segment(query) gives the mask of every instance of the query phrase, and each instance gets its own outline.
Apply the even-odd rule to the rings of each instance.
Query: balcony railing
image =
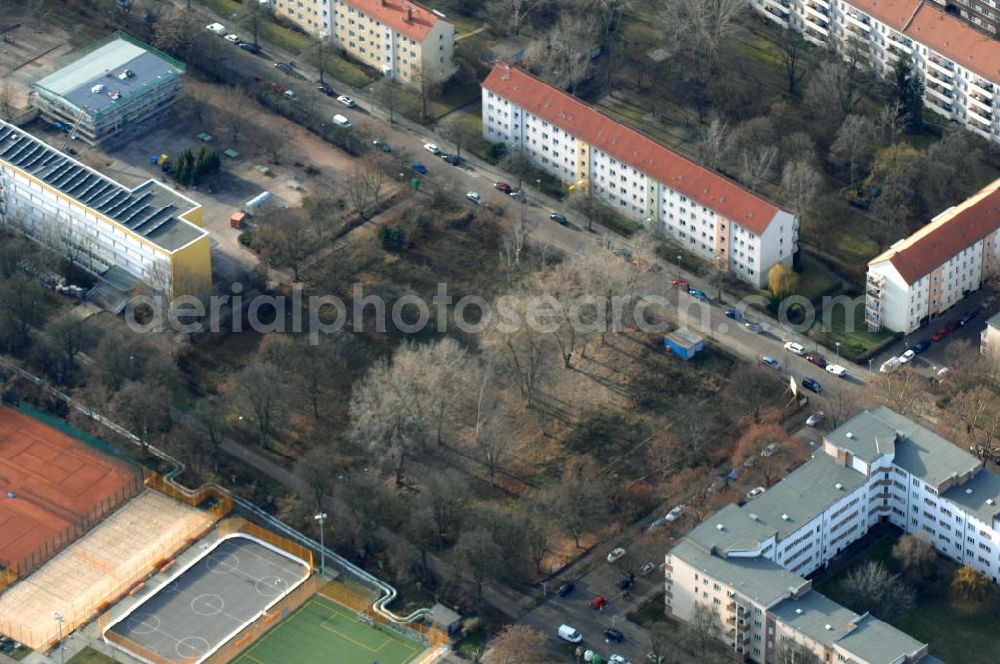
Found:
[[[993,117],[992,113],[987,112],[983,112],[973,106],[969,106],[968,109],[970,115],[970,119],[974,121],[978,121],[985,124],[985,131],[989,132],[992,125]]]
[[[933,70],[937,70],[945,74],[950,76],[954,70],[954,65],[952,62],[933,56],[929,56],[926,62],[930,65],[929,69]]]
[[[927,92],[937,96],[945,102],[950,104],[952,96],[952,93],[948,90],[940,86],[937,86],[930,83],[926,86]]]
[[[951,75],[938,71],[930,67],[927,71],[929,75],[929,81],[932,80],[942,86],[949,88],[953,87],[953,80]]]
[[[988,113],[992,111],[992,100],[991,96],[981,94],[977,92],[973,92],[969,94],[969,100],[975,105]]]
[[[973,91],[981,93],[991,99],[995,90],[994,85],[982,79],[974,79],[970,81],[970,85],[973,89]]]

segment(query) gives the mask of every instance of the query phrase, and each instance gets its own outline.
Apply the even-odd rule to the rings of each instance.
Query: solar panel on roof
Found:
[[[128,198],[127,192],[123,189],[116,187],[114,192],[97,207],[95,208],[97,211],[105,214],[110,210],[118,206],[122,201],[122,197]]]
[[[147,237],[167,224],[171,222],[176,221],[172,215],[168,216],[150,228],[143,230],[142,234]]]
[[[152,195],[148,193],[134,199],[128,194],[125,199],[111,208],[107,214],[116,219],[123,217],[127,217],[133,209],[145,204]]]
[[[109,191],[109,190],[114,188],[114,185],[102,179],[98,179],[96,184],[101,185],[96,191],[87,194],[80,199],[87,205],[91,205],[92,201],[99,199]]]
[[[131,228],[136,224],[141,223],[140,217],[145,213],[152,211],[154,215],[157,209],[148,205],[138,205],[136,206],[131,206],[126,210],[127,214],[123,214],[117,217],[117,221],[121,224]]]

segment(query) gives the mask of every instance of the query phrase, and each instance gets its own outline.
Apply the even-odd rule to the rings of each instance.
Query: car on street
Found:
[[[844,377],[848,374],[846,368],[841,365],[837,364],[828,364],[825,368],[827,372],[839,377]]]
[[[239,36],[235,34],[227,34],[224,38],[228,41],[232,43],[237,45],[241,43],[241,40]]]
[[[932,345],[931,341],[927,340],[923,340],[916,343],[912,348],[915,354],[921,354],[926,350]]]
[[[675,521],[682,514],[684,510],[684,505],[677,505],[669,511],[667,515],[664,518],[666,521],[671,522]]]
[[[789,341],[784,344],[784,348],[788,351],[796,355],[801,356],[806,355],[806,350],[801,344],[794,342]]]
[[[760,456],[764,458],[767,458],[773,455],[777,451],[778,447],[777,443],[770,443],[761,451]]]
[[[738,310],[734,309],[728,309],[724,312],[726,316],[737,321],[743,321],[743,315]]]
[[[552,213],[549,215],[549,219],[555,221],[560,224],[564,226],[568,224],[568,220],[563,214],[559,213]]]
[[[620,591],[625,591],[631,588],[633,584],[633,578],[631,575],[627,575],[620,578],[617,583],[617,586]]]
[[[945,328],[949,334],[958,330],[961,325],[960,319],[954,319],[945,326]]]
[[[816,411],[807,418],[806,422],[807,426],[815,427],[822,423],[825,419],[825,413],[822,411]]]
[[[438,156],[441,152],[440,147],[433,143],[427,143],[423,145],[424,149],[431,153]]]
[[[821,384],[817,381],[809,377],[804,377],[802,380],[802,384],[805,388],[810,390],[817,394],[822,393],[823,389]]]
[[[281,62],[274,63],[274,67],[281,71],[287,73],[289,73],[293,70],[289,64]]]
[[[905,364],[910,362],[915,357],[916,353],[913,349],[909,349],[899,356],[900,363]]]
[[[297,94],[293,90],[287,89],[283,91],[283,95],[290,100],[294,101],[298,99]]]
[[[640,576],[645,576],[652,572],[655,568],[655,563],[650,561],[643,564],[640,568],[639,572]]]
[[[779,362],[774,358],[769,356],[761,356],[761,363],[776,370],[780,370],[781,366]]]
[[[940,342],[947,337],[950,332],[947,328],[941,328],[936,331],[930,338],[934,342]]]
[[[420,162],[414,162],[410,165],[412,170],[421,174],[427,174],[428,170],[426,166]]]
[[[239,45],[240,48],[252,54],[255,54],[260,52],[259,46],[251,42],[241,42]]]
[[[562,624],[558,629],[557,633],[560,638],[570,643],[576,644],[581,642],[583,638],[581,634],[574,628],[570,625]]]
[[[608,603],[608,599],[603,596],[596,596],[591,600],[589,605],[591,609],[598,610],[602,610]]]
[[[383,140],[379,139],[373,139],[372,146],[380,150],[384,153],[390,153],[392,150],[391,146]]]
[[[460,163],[460,159],[456,155],[448,154],[442,157],[445,162],[451,164],[449,165],[458,166]]]
[[[754,488],[746,494],[746,498],[748,501],[756,498],[763,494],[767,490],[763,487],[759,486]]]
[[[614,642],[619,643],[624,640],[624,634],[619,630],[615,628],[610,628],[604,631],[604,635],[606,642]]]
[[[219,23],[213,23],[206,26],[206,29],[218,35],[222,36],[227,33],[225,26]]]
[[[828,364],[824,357],[820,353],[810,352],[805,356],[807,361],[821,368],[825,368]]]
[[[511,184],[502,181],[498,181],[494,183],[494,188],[506,194],[510,194],[512,190]]]
[[[514,199],[522,203],[526,202],[526,196],[524,192],[520,190],[517,190],[509,192],[509,196]]]
[[[481,200],[481,197],[479,193],[472,191],[466,193],[466,197],[469,201],[475,204],[479,204]]]
[[[618,547],[610,552],[607,556],[606,559],[608,563],[613,563],[625,556],[626,552],[624,548]]]
[[[619,654],[612,654],[608,660],[608,664],[631,664],[625,657]]]
[[[943,367],[937,372],[936,376],[939,381],[943,380],[946,376],[950,374],[951,370],[947,367]]]
[[[316,89],[322,93],[328,96],[333,96],[335,93],[333,88],[327,83],[323,82],[316,85]]]
[[[703,291],[695,289],[689,289],[688,294],[692,297],[700,301],[708,303],[710,300],[706,294]]]
[[[979,316],[979,312],[977,309],[973,309],[964,313],[959,320],[959,325],[964,327],[967,324],[972,320]]]
[[[748,331],[759,334],[763,332],[764,329],[762,325],[754,322],[746,321],[744,324],[744,326]]]
[[[350,97],[345,95],[340,95],[342,96],[337,97],[337,101],[343,105],[349,108],[354,108],[356,105],[355,101]]]
[[[576,585],[572,582],[564,582],[558,587],[557,591],[557,595],[561,597],[565,597],[573,591]]]

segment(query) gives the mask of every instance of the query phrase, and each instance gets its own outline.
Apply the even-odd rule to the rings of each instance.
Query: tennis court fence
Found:
[[[445,631],[432,623],[415,621],[407,623],[396,623],[374,610],[373,605],[377,595],[366,586],[341,577],[323,585],[319,590],[319,594],[349,609],[357,614],[409,640],[418,642],[426,646],[435,647],[449,644],[450,640]]]
[[[168,482],[163,476],[148,469],[143,468],[144,485],[190,506],[203,509],[208,512],[214,522],[223,518],[232,510],[233,502],[229,492],[215,484],[208,484],[194,490],[185,489]]]

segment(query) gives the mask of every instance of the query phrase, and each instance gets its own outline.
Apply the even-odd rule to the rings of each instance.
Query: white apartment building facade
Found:
[[[771,662],[784,637],[809,646],[824,661],[890,664],[921,661],[928,647],[870,616],[858,616],[813,591],[806,578],[878,522],[890,522],[910,533],[925,532],[938,552],[1000,583],[1000,477],[985,468],[980,460],[914,422],[886,408],[863,411],[824,438],[822,452],[756,499],[740,507],[730,505],[707,519],[666,556],[666,608],[682,619],[690,619],[698,603],[709,607],[719,615],[724,641],[756,662]]]
[[[332,36],[332,21],[331,6],[332,0],[272,0],[271,7],[275,14],[291,21],[313,36],[319,38],[328,38]]]
[[[750,0],[751,6],[763,16],[787,28],[801,32],[805,39],[817,45],[839,47],[851,42],[879,72],[889,74],[902,54],[909,55],[924,81],[926,108],[955,121],[984,138],[1000,143],[1000,96],[996,93],[1000,80],[1000,43],[974,29],[957,18],[919,0]]]
[[[791,265],[797,248],[799,223],[795,216],[709,169],[703,168],[634,130],[615,121],[577,99],[506,63],[497,63],[482,85],[483,138],[494,143],[505,143],[510,150],[523,151],[537,166],[578,190],[571,195],[594,194],[626,216],[648,223],[659,223],[682,246],[757,287],[766,287],[768,270],[777,263]]]
[[[995,362],[1000,361],[1000,312],[989,318],[980,336],[980,351],[982,355]]]
[[[174,295],[199,295],[211,289],[212,282],[210,236],[202,227],[204,211],[199,204],[152,180],[130,189],[102,175],[13,126],[0,120],[0,223],[18,229],[34,240],[57,251],[79,266],[126,291],[141,281],[152,289]]]
[[[984,280],[996,273],[1000,259],[1000,181],[998,179],[964,202],[941,213],[916,233],[893,244],[889,249],[870,261],[866,278],[866,323],[870,329],[885,329],[909,333],[946,311],[971,292],[979,289]]]

